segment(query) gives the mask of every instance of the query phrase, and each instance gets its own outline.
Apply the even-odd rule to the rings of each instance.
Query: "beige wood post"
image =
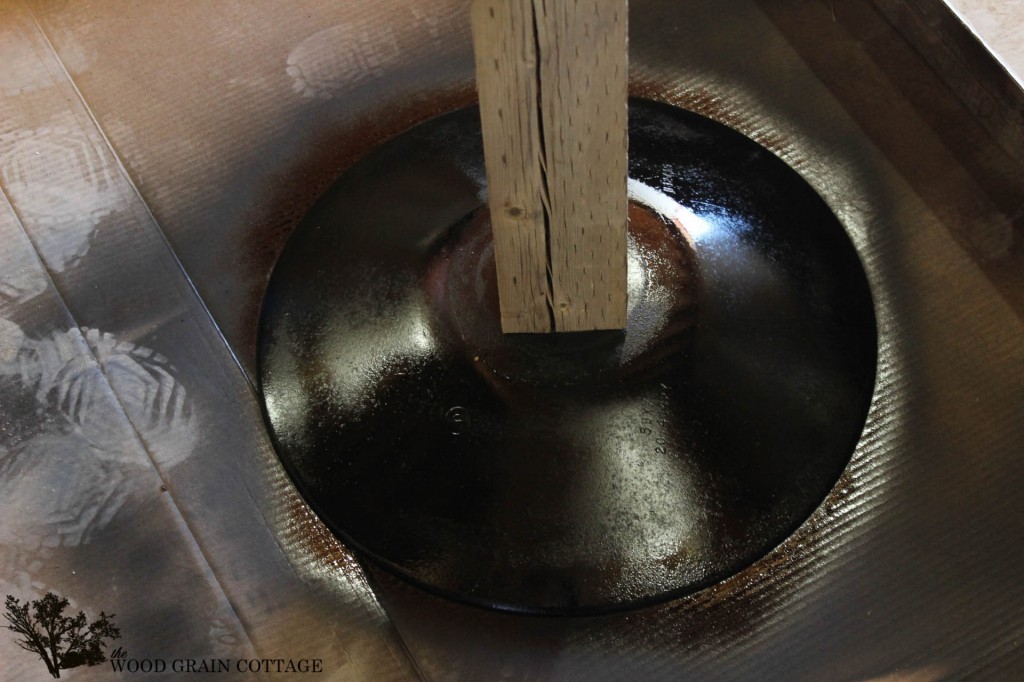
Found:
[[[472,26],[502,323],[505,333],[624,329],[626,325],[627,132],[627,0],[472,0]]]

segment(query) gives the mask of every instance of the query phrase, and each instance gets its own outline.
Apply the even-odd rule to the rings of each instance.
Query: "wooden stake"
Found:
[[[472,0],[472,24],[501,313],[502,328],[506,333],[622,329],[626,322],[627,132],[627,0]]]

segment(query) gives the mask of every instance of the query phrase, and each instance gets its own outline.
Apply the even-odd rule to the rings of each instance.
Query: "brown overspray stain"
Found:
[[[755,636],[787,603],[797,598],[812,577],[816,557],[829,553],[820,547],[842,530],[832,512],[846,503],[855,489],[855,477],[848,468],[833,491],[809,520],[773,551],[749,567],[699,592],[642,608],[600,615],[548,617],[495,611],[455,602],[417,587],[371,562],[366,565],[369,579],[379,599],[407,641],[424,650],[441,649],[453,642],[495,655],[509,645],[515,645],[516,653],[505,655],[522,673],[522,679],[543,679],[554,661],[565,658],[586,661],[591,656],[610,656],[627,642],[632,656],[662,656],[666,646],[674,649],[734,647]]]
[[[351,562],[351,553],[334,535],[297,492],[282,495],[285,503],[281,510],[286,519],[287,537],[288,544],[299,550],[301,554],[320,567],[336,567]]]

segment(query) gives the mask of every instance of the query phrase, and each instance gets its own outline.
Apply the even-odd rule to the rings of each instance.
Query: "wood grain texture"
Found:
[[[504,332],[580,331],[623,328],[626,322],[627,132],[627,0],[473,0],[472,23],[502,322]]]

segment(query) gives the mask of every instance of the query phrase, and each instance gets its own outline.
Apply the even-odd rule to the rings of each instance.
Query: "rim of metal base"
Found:
[[[743,569],[772,550],[808,518],[837,482],[860,437],[874,388],[877,338],[871,295],[860,262],[840,222],[799,175],[762,147],[721,124],[667,105],[634,99],[630,106],[629,322],[625,331],[546,336],[502,335],[499,327],[477,110],[459,110],[428,121],[379,147],[344,174],[296,229],[270,280],[260,321],[259,374],[268,424],[282,462],[311,506],[339,536],[393,572],[433,591],[472,604],[529,613],[578,614],[638,606],[699,590]]]

